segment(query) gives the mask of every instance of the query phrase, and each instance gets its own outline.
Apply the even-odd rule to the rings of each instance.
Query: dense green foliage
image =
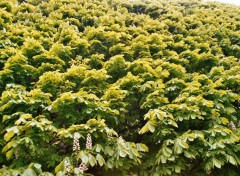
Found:
[[[43,175],[91,175],[158,176],[167,175],[198,176],[202,175],[231,176],[239,176],[240,164],[240,65],[240,7],[215,3],[207,3],[199,1],[138,0],[0,0],[0,115],[1,119],[0,130],[0,176],[10,175]]]

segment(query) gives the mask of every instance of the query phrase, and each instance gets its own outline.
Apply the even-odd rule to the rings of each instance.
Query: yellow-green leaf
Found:
[[[6,142],[10,140],[14,135],[15,134],[13,130],[11,130],[4,135],[4,139]]]
[[[11,159],[11,158],[13,154],[13,150],[9,150],[6,154],[6,156],[7,160]]]
[[[55,173],[59,173],[57,172],[62,171],[64,170],[64,162],[63,161],[58,165],[57,165],[55,169]]]
[[[145,124],[141,130],[140,129],[139,134],[143,134],[149,131],[148,124]]]
[[[229,122],[230,121],[226,118],[222,117],[221,119],[221,123],[224,125],[227,125]]]

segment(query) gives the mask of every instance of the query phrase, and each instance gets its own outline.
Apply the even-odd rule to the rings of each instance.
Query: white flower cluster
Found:
[[[79,137],[76,132],[75,134],[74,132],[73,145],[73,151],[75,152],[80,150]]]
[[[66,170],[66,174],[65,172],[66,176],[71,176],[72,168],[70,164],[66,159],[64,162],[64,165]]]
[[[14,154],[16,159],[18,159],[20,155],[19,154],[19,150],[17,150]]]
[[[92,148],[92,139],[90,134],[88,132],[86,142],[86,149],[91,150]]]
[[[85,163],[81,163],[78,168],[79,168],[80,172],[82,173],[86,171],[87,169],[88,171],[88,168],[86,164]]]
[[[229,121],[231,122],[227,125],[232,128],[233,131],[237,130],[236,129],[236,125],[232,122],[234,121]]]

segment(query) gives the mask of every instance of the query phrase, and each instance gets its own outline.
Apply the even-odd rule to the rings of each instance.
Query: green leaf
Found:
[[[124,157],[126,157],[127,153],[127,152],[121,149],[119,149],[119,156]]]
[[[163,153],[166,157],[170,157],[172,153],[172,150],[171,149],[167,147],[163,147],[162,151]]]
[[[104,153],[110,155],[108,156],[113,156],[114,152],[115,151],[111,148],[113,147],[107,146],[106,145],[104,152]]]
[[[147,124],[148,125],[148,129],[151,130],[149,131],[153,133],[155,131],[155,127],[151,122],[150,120]]]
[[[170,161],[175,161],[175,157],[173,156],[172,156],[167,159]]]
[[[148,152],[149,150],[147,146],[144,144],[140,143],[138,144],[137,145],[137,149],[140,151],[144,152]]]
[[[65,176],[65,173],[62,171],[58,171],[60,172],[57,172],[56,176]]]
[[[160,176],[160,173],[156,172],[152,175],[155,176]]]
[[[94,156],[90,154],[88,154],[88,156],[89,162],[92,167],[96,165],[97,163],[97,162]]]
[[[236,166],[237,165],[237,161],[233,158],[235,157],[229,156],[228,159],[228,161],[232,164]]]
[[[112,160],[108,160],[107,163],[107,167],[111,169],[112,167],[113,169],[113,164]]]
[[[174,167],[176,173],[180,173],[181,171],[181,167],[177,165]]]
[[[174,148],[174,153],[180,154],[181,152],[182,154],[182,147],[178,144],[180,143],[175,143]]]
[[[104,163],[105,165],[105,161],[103,157],[101,156],[103,155],[98,154],[96,155],[96,159],[101,167],[102,166],[103,166]]]
[[[28,166],[31,167],[33,167],[37,169],[41,169],[41,165],[37,163],[32,163]]]
[[[37,175],[34,171],[33,169],[29,168],[25,170],[22,174],[22,176],[37,176]]]
[[[81,152],[80,159],[81,157],[82,162],[86,164],[87,162],[88,164],[89,159],[87,155],[83,152]]]
[[[221,167],[221,162],[215,158],[213,158],[212,161],[213,165],[220,169]]]
[[[36,172],[34,173],[38,174],[42,173],[41,165],[37,163],[31,163],[29,166],[29,168],[31,168]]]
[[[162,155],[161,154],[160,159],[161,163],[166,163],[167,161],[167,160],[166,156]]]
[[[188,158],[195,158],[195,156],[190,152],[186,150],[184,152],[184,156]]]
[[[103,151],[103,147],[99,144],[96,144],[96,150],[95,148],[96,152],[101,152],[102,149]]]

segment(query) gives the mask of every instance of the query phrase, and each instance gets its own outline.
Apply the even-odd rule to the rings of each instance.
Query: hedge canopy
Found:
[[[163,0],[20,0],[0,0],[0,7],[0,142],[0,176],[30,176],[34,175],[49,176],[53,175],[140,176],[203,176],[207,175],[218,176],[238,176],[240,168],[240,50],[240,6],[194,0],[189,1]]]

